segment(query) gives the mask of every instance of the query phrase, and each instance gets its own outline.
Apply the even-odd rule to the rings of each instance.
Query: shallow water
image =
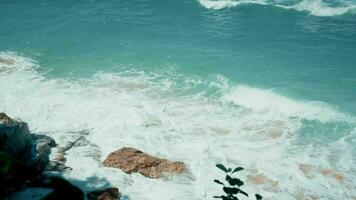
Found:
[[[246,190],[250,193],[258,192],[268,199],[305,199],[316,197],[323,199],[355,199],[356,171],[355,164],[356,105],[356,19],[354,11],[355,1],[292,1],[193,1],[87,1],[83,2],[61,1],[10,1],[2,0],[0,6],[0,57],[15,60],[13,64],[0,63],[0,110],[28,122],[33,133],[45,133],[53,137],[60,144],[84,134],[88,144],[74,148],[68,152],[68,165],[75,170],[64,176],[77,180],[76,184],[87,190],[106,183],[118,186],[127,199],[210,199],[222,191],[211,181],[223,175],[213,166],[217,163],[247,168],[242,174],[247,183]],[[184,161],[190,170],[187,175],[154,180],[136,174],[128,175],[120,171],[101,167],[100,162],[111,152],[125,146],[135,147],[152,154],[170,159]],[[263,179],[265,184],[257,184],[255,179]],[[82,184],[89,176],[91,184]],[[303,173],[309,167],[311,172]]]

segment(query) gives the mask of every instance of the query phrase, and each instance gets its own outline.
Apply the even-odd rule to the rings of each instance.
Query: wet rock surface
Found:
[[[25,157],[32,145],[32,138],[27,123],[23,122],[16,121],[7,116],[5,113],[0,113],[0,151],[3,151],[14,157],[19,158]]]
[[[72,170],[72,168],[67,166],[63,163],[58,161],[52,161],[46,166],[45,171],[64,172],[62,171]]]
[[[108,188],[108,189],[92,191],[87,194],[88,200],[116,200],[120,199],[121,195],[120,196],[119,189],[117,188]]]
[[[158,178],[170,174],[180,174],[186,172],[186,165],[182,162],[175,162],[164,159],[158,158],[145,153],[137,149],[126,147],[117,151],[110,153],[106,159],[104,160],[103,165],[107,167],[111,167],[120,169],[127,173],[134,173],[136,172],[148,177],[153,178]]]
[[[27,123],[12,119],[4,113],[0,113],[0,150],[2,161],[0,164],[1,171],[0,175],[0,197],[6,197],[11,193],[19,189],[25,188],[35,180],[39,178],[49,162],[50,149],[56,145],[54,140],[48,136],[31,134]]]

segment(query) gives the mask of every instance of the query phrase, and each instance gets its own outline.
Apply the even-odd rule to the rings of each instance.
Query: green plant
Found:
[[[238,167],[234,169],[230,168],[226,168],[225,166],[221,164],[217,164],[216,167],[225,172],[225,182],[229,183],[225,185],[222,181],[215,179],[214,182],[223,186],[223,190],[225,193],[225,195],[218,196],[214,196],[214,198],[219,198],[223,200],[239,200],[238,196],[236,195],[241,194],[247,197],[249,197],[249,196],[245,191],[241,190],[241,188],[240,187],[244,185],[244,182],[237,178],[232,177],[233,174],[243,170],[245,168],[239,167]],[[255,196],[256,200],[262,200],[262,196],[258,194],[255,194]]]

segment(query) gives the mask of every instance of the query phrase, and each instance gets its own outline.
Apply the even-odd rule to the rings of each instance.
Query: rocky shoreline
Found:
[[[57,145],[54,139],[48,136],[31,133],[27,123],[19,120],[12,119],[4,113],[0,113],[0,199],[8,199],[13,195],[22,191],[31,190],[36,193],[37,190],[46,195],[37,197],[37,199],[45,199],[49,200],[58,199],[74,199],[109,200],[120,199],[121,195],[118,188],[114,187],[110,187],[98,190],[84,192],[80,189],[61,177],[61,173],[72,168],[65,165],[66,161],[66,152],[86,138],[80,137],[64,146]],[[181,174],[186,172],[187,168],[183,162],[176,162],[152,156],[137,149],[126,147],[110,153],[102,163],[102,167],[110,167],[119,169],[127,173],[139,173],[150,178],[158,178],[172,174]],[[57,153],[52,160],[50,154],[54,148]],[[55,171],[57,175],[46,173]]]

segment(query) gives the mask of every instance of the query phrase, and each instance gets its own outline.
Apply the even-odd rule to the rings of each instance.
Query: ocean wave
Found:
[[[74,147],[67,155],[67,163],[74,171],[64,175],[82,180],[93,175],[106,178],[132,199],[186,199],[190,200],[203,199],[210,199],[221,192],[212,180],[222,176],[214,167],[217,162],[236,166],[240,165],[248,169],[242,175],[249,180],[245,190],[261,193],[265,197],[271,199],[306,199],[317,196],[333,199],[351,199],[352,187],[356,182],[352,145],[344,138],[349,138],[355,131],[336,137],[334,142],[299,144],[299,134],[303,129],[305,120],[321,122],[311,128],[318,129],[326,123],[336,127],[326,130],[320,129],[320,134],[338,134],[338,123],[342,123],[354,129],[356,123],[353,118],[324,103],[293,100],[268,90],[264,90],[242,85],[234,85],[221,75],[213,76],[208,80],[179,74],[175,72],[163,73],[146,72],[134,70],[117,73],[98,73],[91,77],[79,79],[49,78],[37,71],[40,66],[36,61],[15,54],[1,53],[0,57],[15,61],[0,64],[0,109],[12,116],[16,116],[28,122],[33,132],[40,132],[48,134],[55,139],[59,145],[75,133],[85,130],[88,134],[84,136],[93,146]],[[131,146],[161,157],[183,161],[188,165],[190,173],[182,177],[173,177],[163,180],[152,180],[135,174],[129,176],[117,170],[106,169],[99,164],[108,153],[125,146]],[[311,169],[310,174],[303,172],[306,165]],[[255,178],[263,179],[263,183],[256,183]]]
[[[317,120],[322,122],[337,121],[342,121],[355,122],[356,118],[347,114],[337,111],[337,109],[330,105],[322,102],[312,101],[301,101],[291,99],[275,93],[271,90],[264,90],[243,85],[232,88],[229,93],[226,93],[223,97],[224,100],[230,101],[236,104],[250,109],[255,112],[262,113],[267,113],[271,115],[280,115],[286,117],[296,117],[308,120]]]
[[[238,0],[240,1],[232,0],[199,0],[201,5],[208,9],[219,9],[230,8],[246,4],[251,4],[268,5],[277,7],[285,9],[290,9],[305,12],[315,16],[335,16],[342,15],[347,13],[351,13],[351,14],[355,13],[356,8],[356,4],[351,2],[346,2],[339,5],[331,5],[326,3],[321,0],[303,0],[296,3],[292,5],[288,2],[280,1],[276,1],[254,0]]]

